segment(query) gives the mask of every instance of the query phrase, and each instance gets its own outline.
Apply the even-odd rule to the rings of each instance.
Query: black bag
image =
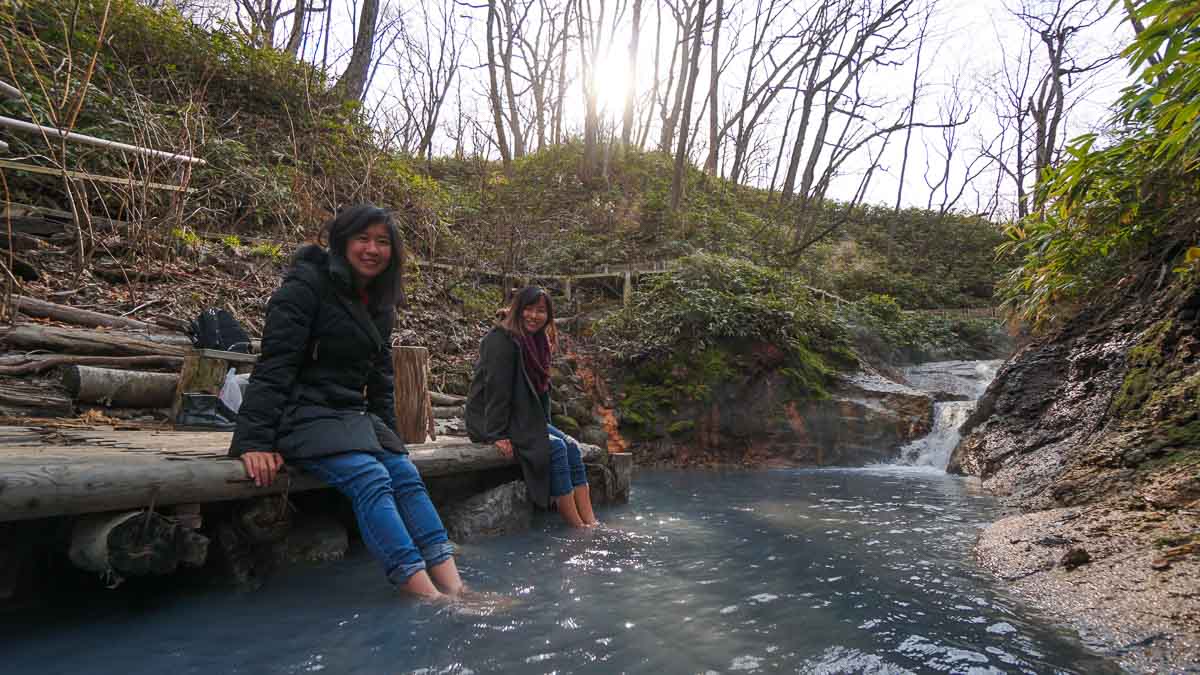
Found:
[[[193,321],[189,324],[189,337],[196,348],[246,353],[250,353],[251,341],[249,336],[230,312],[224,309],[214,308],[207,308]]]

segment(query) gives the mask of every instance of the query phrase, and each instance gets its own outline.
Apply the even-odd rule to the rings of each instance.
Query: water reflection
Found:
[[[540,520],[533,531],[466,547],[460,566],[473,586],[512,595],[518,605],[490,615],[412,604],[387,591],[373,562],[364,555],[318,568],[294,569],[273,578],[263,590],[249,595],[213,590],[163,597],[153,609],[140,611],[94,608],[78,611],[66,621],[44,617],[4,626],[5,672],[485,673],[490,672],[702,673],[1115,672],[1113,668],[1010,604],[970,562],[970,545],[995,508],[974,482],[916,469],[875,468],[859,470],[799,470],[748,472],[644,471],[637,476],[633,505],[608,510],[601,516],[611,527],[591,532],[564,532],[552,518]]]

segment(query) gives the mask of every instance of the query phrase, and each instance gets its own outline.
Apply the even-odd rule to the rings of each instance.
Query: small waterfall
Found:
[[[952,361],[920,364],[905,370],[905,377],[914,388],[933,393],[945,393],[968,397],[968,400],[938,402],[934,404],[932,431],[928,435],[916,440],[901,448],[898,463],[903,465],[935,468],[945,470],[952,452],[960,440],[959,429],[971,415],[979,399],[996,374],[1001,361]]]
[[[976,401],[966,401],[940,402],[934,404],[934,421],[932,430],[928,435],[912,442],[901,448],[899,463],[912,466],[926,466],[944,470],[948,464],[951,453],[960,440],[959,429],[975,408]]]

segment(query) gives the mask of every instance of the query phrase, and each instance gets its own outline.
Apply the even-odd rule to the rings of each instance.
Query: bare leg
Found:
[[[457,596],[464,590],[465,586],[462,581],[453,558],[452,557],[429,568],[428,571],[437,587],[446,595]]]
[[[573,493],[555,497],[558,512],[563,519],[572,527],[585,527],[586,525],[578,512],[575,499]]]
[[[578,514],[586,526],[594,526],[599,524],[594,514],[590,494],[590,485],[584,484],[575,487],[572,493],[577,509]]]
[[[428,574],[423,569],[410,576],[406,582],[400,587],[402,591],[428,601],[436,601],[445,597],[440,593]]]

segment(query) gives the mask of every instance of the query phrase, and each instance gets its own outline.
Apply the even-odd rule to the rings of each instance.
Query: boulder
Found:
[[[294,523],[287,536],[286,559],[288,563],[307,562],[321,562],[343,559],[348,547],[348,534],[346,528],[337,520],[330,515],[319,513],[299,519]]]
[[[513,481],[473,496],[462,502],[446,508],[441,514],[443,522],[451,539],[461,543],[482,537],[508,533],[528,528],[532,519],[532,505],[528,498],[526,487],[523,481]]]
[[[601,447],[606,447],[608,442],[608,433],[600,426],[591,425],[581,429],[578,437],[581,442]]]
[[[555,414],[551,417],[553,425],[565,433],[574,437],[578,437],[580,430],[580,424],[573,418],[566,415]]]

